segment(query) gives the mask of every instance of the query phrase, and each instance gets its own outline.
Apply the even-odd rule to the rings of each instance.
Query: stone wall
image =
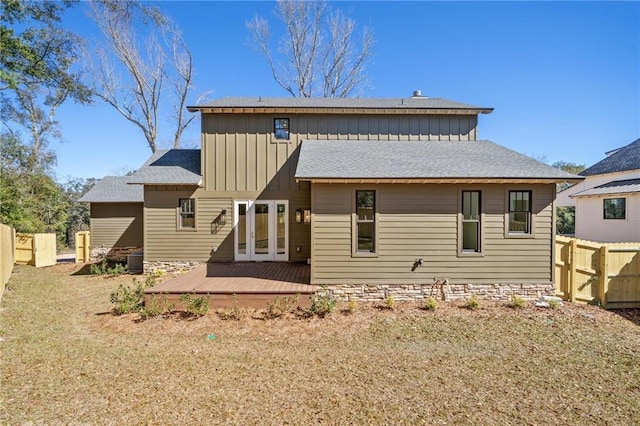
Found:
[[[397,301],[421,301],[429,297],[445,300],[464,300],[475,294],[479,299],[502,301],[508,301],[514,294],[527,300],[535,300],[544,295],[552,296],[555,292],[554,283],[526,284],[451,284],[446,281],[439,281],[433,284],[362,285],[333,285],[324,287],[320,292],[328,292],[332,297],[336,297],[340,301],[354,300],[362,302],[375,302],[382,301],[391,296]]]
[[[177,274],[187,272],[192,270],[204,264],[204,262],[190,261],[144,261],[143,263],[144,273],[155,273],[160,272],[170,274]]]

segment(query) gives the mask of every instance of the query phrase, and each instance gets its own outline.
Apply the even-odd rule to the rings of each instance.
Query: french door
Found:
[[[288,261],[288,200],[258,200],[256,201],[235,201],[234,206],[234,253],[236,261]]]

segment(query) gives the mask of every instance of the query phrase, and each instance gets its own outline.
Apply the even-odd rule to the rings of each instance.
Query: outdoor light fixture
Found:
[[[302,210],[298,209],[295,212],[295,219],[296,223],[301,223],[302,221]]]
[[[227,211],[226,209],[222,209],[220,215],[219,225],[222,226],[226,225],[226,217]]]
[[[310,224],[311,222],[311,213],[310,209],[305,209],[304,212],[304,223],[306,224]]]

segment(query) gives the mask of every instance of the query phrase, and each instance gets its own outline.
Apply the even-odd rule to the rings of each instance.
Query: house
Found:
[[[310,263],[312,284],[325,285],[336,295],[369,300],[392,294],[399,298],[420,299],[437,284],[449,297],[461,297],[471,292],[500,299],[516,293],[530,298],[553,292],[554,203],[556,183],[581,179],[478,137],[478,116],[491,113],[493,109],[415,94],[411,97],[378,99],[226,98],[188,109],[202,114],[201,150],[173,150],[157,152],[126,183],[143,189],[142,206],[144,261],[146,271],[184,269],[198,263],[261,261]],[[97,205],[107,197],[83,198]],[[100,218],[91,221],[97,228]]]
[[[558,206],[575,207],[576,238],[600,242],[640,242],[640,138],[628,145],[607,153],[604,159],[579,173],[586,178],[581,182],[559,193],[557,202]]]
[[[143,188],[138,185],[128,185],[132,178],[128,176],[108,176],[99,180],[79,201],[90,203],[90,229],[92,240],[92,258],[99,258],[105,257],[116,260],[124,260],[128,254],[143,250]]]

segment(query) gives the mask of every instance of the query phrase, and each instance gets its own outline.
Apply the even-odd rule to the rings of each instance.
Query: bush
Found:
[[[117,290],[111,293],[110,298],[111,303],[115,304],[114,312],[116,315],[120,315],[135,312],[139,312],[142,308],[144,304],[144,286],[134,278],[132,282],[132,286],[125,286],[121,284],[118,286]]]
[[[223,320],[231,320],[240,321],[244,317],[244,313],[243,309],[239,307],[235,293],[233,296],[234,304],[232,308],[223,310],[217,312],[218,316]]]
[[[331,296],[328,291],[325,290],[322,294],[314,296],[312,300],[311,312],[316,315],[322,318],[329,314],[334,310],[337,300],[337,299]]]
[[[476,295],[474,293],[468,300],[465,305],[466,308],[472,310],[476,310],[481,308],[481,304],[480,301]]]
[[[527,301],[523,298],[519,296],[515,295],[513,295],[510,300],[508,304],[508,306],[512,308],[517,309],[525,308],[527,305]]]
[[[357,311],[358,305],[356,301],[349,298],[347,305],[346,312],[349,314],[353,314]]]
[[[95,275],[120,275],[124,274],[128,272],[126,267],[121,263],[115,262],[111,268],[105,258],[99,263],[95,263],[90,265],[90,274]]]
[[[150,304],[147,307],[146,305],[139,310],[141,317],[144,319],[151,317],[172,313],[175,307],[174,304],[169,304],[166,295],[164,298],[163,303],[159,303],[155,295],[152,295]]]
[[[430,311],[434,311],[439,308],[438,307],[438,302],[434,297],[430,297],[425,300],[425,301],[423,305],[423,309],[426,310]]]
[[[556,300],[549,300],[547,301],[549,308],[556,310],[554,309],[559,309],[562,305],[560,301]]]
[[[281,299],[278,295],[272,303],[268,303],[267,308],[264,314],[266,319],[272,319],[279,318],[292,311],[294,306],[298,304],[298,297],[293,298],[291,297],[284,297]]]
[[[388,296],[384,301],[384,306],[388,309],[392,310],[395,306],[395,299],[392,297],[394,296]]]
[[[185,313],[189,316],[197,316],[197,317],[205,315],[209,311],[208,296],[193,297],[189,294],[184,294],[180,296],[180,300],[184,305]]]

